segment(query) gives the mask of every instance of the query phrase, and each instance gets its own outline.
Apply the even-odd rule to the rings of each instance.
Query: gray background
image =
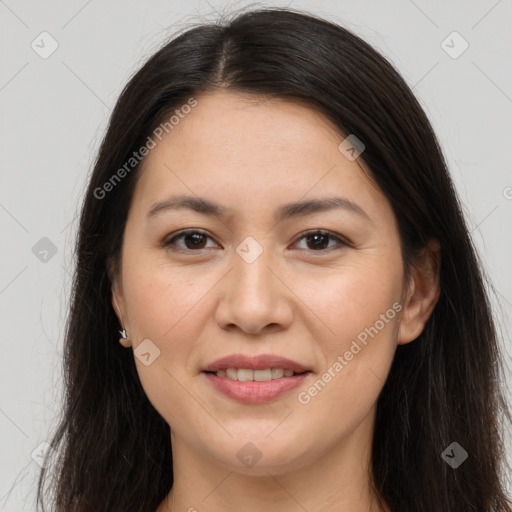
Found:
[[[0,226],[2,241],[0,272],[1,355],[0,360],[0,511],[34,511],[34,491],[38,467],[37,447],[47,439],[59,407],[62,390],[61,356],[63,328],[66,316],[78,204],[114,102],[131,75],[168,35],[187,28],[187,24],[250,4],[246,2],[197,1],[108,1],[90,0],[46,2],[0,0],[0,104],[1,114],[0,139],[3,145],[0,161]],[[512,143],[512,0],[436,1],[404,0],[382,1],[295,1],[258,2],[250,5],[287,5],[308,10],[341,24],[359,34],[392,61],[420,99],[440,139],[467,216],[474,241],[498,294],[493,300],[510,371],[512,299],[512,274],[509,269],[512,251],[512,179],[510,150]],[[455,30],[470,44],[462,55],[452,58],[441,44]],[[51,49],[49,36],[39,36],[46,30],[58,44],[57,50],[45,60],[31,46],[32,42],[40,52]],[[462,50],[461,42],[451,36],[444,47],[453,53]]]

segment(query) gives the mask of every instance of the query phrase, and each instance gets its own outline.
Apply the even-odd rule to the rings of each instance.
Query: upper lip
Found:
[[[233,354],[216,360],[205,367],[202,371],[211,372],[215,372],[221,370],[225,370],[229,368],[242,369],[249,369],[258,370],[272,368],[277,368],[287,370],[291,370],[298,373],[311,370],[303,365],[290,359],[273,354],[262,354],[254,356],[242,354]]]

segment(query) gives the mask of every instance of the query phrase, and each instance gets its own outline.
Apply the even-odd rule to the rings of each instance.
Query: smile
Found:
[[[222,370],[215,372],[203,372],[209,383],[216,391],[232,399],[245,404],[261,404],[275,400],[303,383],[304,381],[312,372],[306,371],[296,374],[292,370],[287,370],[287,376],[284,369],[266,369],[260,370],[232,369]]]
[[[280,368],[272,368],[256,370],[248,369],[241,369],[229,368],[226,370],[220,370],[216,372],[216,377],[226,377],[232,380],[245,381],[266,381],[278,379],[285,377],[291,377],[297,374],[291,370],[287,370]]]

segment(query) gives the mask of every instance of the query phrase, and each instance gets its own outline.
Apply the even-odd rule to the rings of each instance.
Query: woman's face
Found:
[[[398,343],[409,341],[400,329],[405,288],[397,224],[389,202],[361,171],[362,160],[338,149],[344,138],[326,118],[301,103],[227,92],[196,96],[197,105],[173,127],[147,156],[136,188],[124,234],[121,273],[113,288],[128,336],[132,340],[139,377],[150,401],[172,428],[173,449],[197,454],[228,469],[260,475],[271,469],[274,474],[304,467],[337,450],[355,436],[367,442],[378,396],[386,379]],[[169,202],[185,196],[217,205],[219,214],[182,207],[171,207]],[[249,358],[219,365],[257,371],[229,371],[229,376],[209,374],[204,370],[220,358],[243,355]],[[288,363],[271,358],[285,358],[310,371],[297,377],[283,375]],[[337,206],[290,208],[290,204],[338,198]],[[265,354],[269,359],[251,359]]]

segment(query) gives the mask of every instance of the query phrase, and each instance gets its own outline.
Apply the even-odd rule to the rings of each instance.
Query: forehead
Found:
[[[333,123],[319,112],[303,101],[280,98],[267,98],[260,96],[222,91],[201,96],[197,99],[198,103],[192,112],[172,132],[175,140],[177,135],[183,143],[186,138],[188,148],[196,146],[208,147],[224,157],[242,158],[242,152],[250,153],[253,159],[265,160],[275,158],[276,154],[286,155],[288,159],[297,158],[312,151],[319,155],[327,146],[336,145],[341,135]],[[173,137],[169,137],[169,143],[173,143]]]
[[[196,97],[197,105],[174,125],[147,157],[145,167],[153,167],[170,159],[185,164],[196,172],[216,176],[224,170],[229,170],[231,174],[249,172],[259,169],[263,171],[269,166],[274,173],[292,165],[298,167],[305,157],[317,167],[332,166],[333,155],[337,156],[337,147],[342,137],[334,125],[321,114],[304,103],[278,98],[270,99],[254,95],[222,91]]]
[[[360,168],[365,166],[362,160],[350,161],[338,149],[345,137],[329,119],[306,103],[287,99],[273,98],[223,91],[195,96],[197,105],[181,117],[148,154],[144,161],[134,203],[144,203],[146,208],[172,194],[183,194],[214,198],[217,203],[233,205],[233,210],[251,207],[262,209],[267,203],[283,203],[283,195],[290,201],[308,196],[331,195],[343,193],[375,207],[385,199],[377,188],[369,182]]]

